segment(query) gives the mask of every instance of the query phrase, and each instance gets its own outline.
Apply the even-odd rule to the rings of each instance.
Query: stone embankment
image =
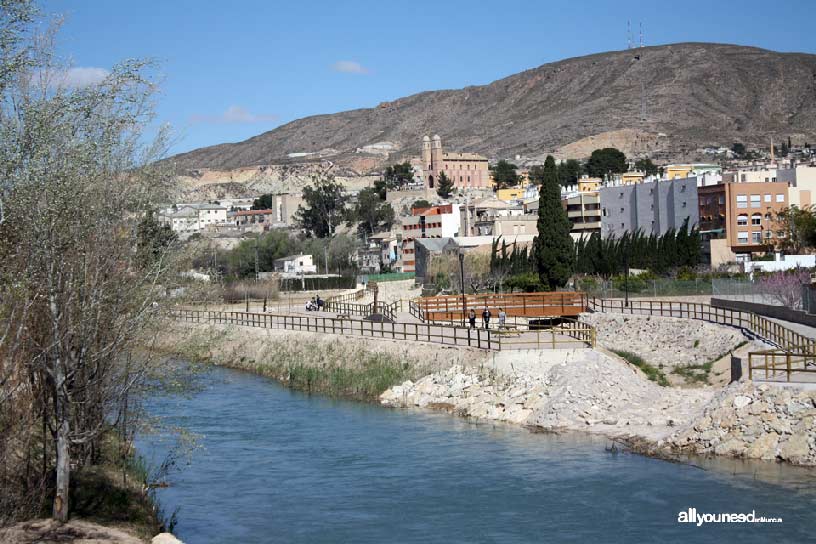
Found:
[[[621,360],[593,350],[548,350],[544,352],[499,353],[495,365],[478,369],[456,366],[427,376],[415,382],[407,381],[386,391],[381,397],[382,404],[398,407],[416,406],[446,409],[462,416],[523,424],[546,430],[578,430],[602,433],[610,437],[623,438],[637,437],[655,440],[667,437],[675,427],[687,425],[697,418],[714,393],[711,389],[683,390],[661,387],[646,379],[640,371]]]
[[[630,352],[636,354],[655,367],[661,366],[671,369],[684,366],[704,364],[719,358],[747,340],[739,330],[702,321],[689,319],[609,313],[585,313],[579,318],[597,328],[597,340],[602,346],[612,350]]]
[[[10,527],[0,528],[0,544],[46,544],[67,543],[71,542],[93,544],[145,544],[145,540],[119,528],[111,527],[88,521],[73,519],[64,524],[51,519],[41,519],[18,523]],[[161,533],[149,540],[150,544],[184,544],[170,533]]]
[[[803,390],[749,382],[734,383],[719,393],[706,408],[701,416],[691,423],[657,444],[657,448],[669,451],[699,454],[713,454],[764,460],[780,460],[800,465],[816,465],[816,390]]]

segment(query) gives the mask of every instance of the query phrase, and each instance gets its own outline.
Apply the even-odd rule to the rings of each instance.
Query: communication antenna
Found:
[[[631,25],[629,20],[627,20],[627,50],[633,49],[632,48],[632,40]]]

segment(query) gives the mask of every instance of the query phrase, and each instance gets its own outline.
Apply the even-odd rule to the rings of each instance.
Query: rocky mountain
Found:
[[[730,145],[734,141],[766,146],[770,137],[816,142],[816,54],[782,53],[751,47],[702,43],[682,43],[597,54],[547,64],[487,84],[460,89],[424,92],[368,108],[299,119],[239,143],[221,144],[177,155],[173,158],[181,171],[203,168],[225,170],[248,166],[327,159],[347,168],[357,165],[360,172],[389,160],[418,154],[422,134],[440,134],[446,149],[481,153],[491,158],[522,156],[535,157],[548,152],[580,158],[599,146],[614,144],[635,155],[675,157],[705,145]]]

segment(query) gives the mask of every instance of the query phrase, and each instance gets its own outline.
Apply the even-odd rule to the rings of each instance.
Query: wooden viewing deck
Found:
[[[466,313],[473,309],[479,318],[485,307],[489,308],[493,319],[497,319],[499,310],[503,309],[509,317],[576,317],[581,313],[587,311],[588,301],[587,294],[580,292],[538,292],[540,293],[491,294],[455,295],[424,297],[412,301],[420,311],[424,319],[430,321],[462,321],[464,307]]]

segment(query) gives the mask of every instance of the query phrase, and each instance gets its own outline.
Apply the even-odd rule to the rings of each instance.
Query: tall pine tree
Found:
[[[537,226],[538,234],[534,243],[534,257],[541,284],[550,290],[564,286],[569,279],[573,272],[575,257],[572,238],[570,234],[571,225],[566,212],[561,203],[561,194],[557,169],[553,156],[548,156],[544,165],[541,184]]]
[[[437,193],[441,198],[446,199],[450,197],[453,189],[453,181],[448,178],[444,172],[441,172],[438,179],[438,186]]]

